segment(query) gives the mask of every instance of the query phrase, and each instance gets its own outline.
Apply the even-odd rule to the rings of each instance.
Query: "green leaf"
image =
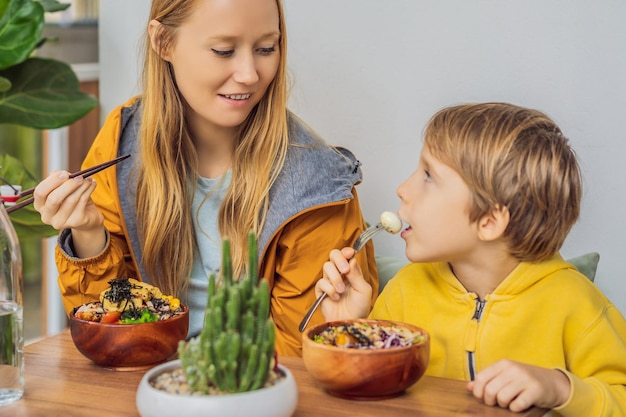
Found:
[[[0,123],[11,123],[41,129],[51,129],[69,125],[84,116],[98,104],[97,99],[91,95],[80,92],[78,79],[70,66],[62,62],[50,59],[30,58],[20,64],[0,72],[0,76],[4,77],[12,81],[13,85],[9,91],[0,94]]]
[[[44,23],[44,9],[39,2],[30,0],[0,0],[0,11],[2,11],[2,15],[0,15],[0,69],[4,69],[20,63],[27,59],[35,48],[42,34]]]
[[[20,242],[35,238],[44,238],[58,235],[59,232],[50,226],[42,223],[40,215],[31,205],[9,214],[17,235]]]
[[[3,77],[0,77],[0,93],[8,91],[11,88],[12,84],[9,80]]]
[[[54,236],[58,234],[58,231],[48,225],[43,224],[39,213],[30,205],[14,212],[9,215],[20,241],[31,238],[41,238]],[[0,176],[4,178],[14,185],[22,185],[22,191],[36,186],[38,182],[36,178],[29,172],[19,160],[9,155],[0,155]]]
[[[58,1],[54,0],[37,0],[43,7],[46,13],[47,12],[57,12],[65,10],[71,6],[71,4],[69,3],[59,3]]]
[[[25,167],[19,160],[10,155],[4,155],[0,154],[0,176],[4,178],[12,184],[15,185],[21,185],[23,190],[33,187],[38,183],[36,179]]]

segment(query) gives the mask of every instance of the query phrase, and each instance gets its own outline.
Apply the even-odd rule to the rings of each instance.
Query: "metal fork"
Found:
[[[371,226],[359,235],[352,246],[355,251],[354,255],[360,251],[371,238],[379,232],[386,229],[381,223]],[[314,313],[327,295],[326,293],[322,293],[317,299],[302,320],[298,328],[300,332],[304,331],[311,319]]]

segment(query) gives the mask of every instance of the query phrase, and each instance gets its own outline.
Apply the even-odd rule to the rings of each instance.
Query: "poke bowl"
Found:
[[[164,362],[176,353],[179,341],[186,339],[189,325],[189,314],[188,307],[175,298],[162,295],[157,288],[134,280],[117,278],[111,281],[111,288],[102,292],[100,301],[87,303],[77,307],[70,313],[69,320],[71,337],[78,351],[97,365],[109,369],[126,371],[147,369],[157,364]],[[120,284],[125,286],[124,292],[119,290]],[[112,292],[115,297],[107,298]],[[116,297],[117,301],[109,299]]]
[[[424,329],[414,325],[395,321],[362,319],[355,319],[329,322],[310,328],[303,334],[302,345],[303,360],[305,367],[315,381],[331,395],[356,400],[375,400],[389,398],[400,395],[422,377],[427,367],[430,356],[430,336]]]

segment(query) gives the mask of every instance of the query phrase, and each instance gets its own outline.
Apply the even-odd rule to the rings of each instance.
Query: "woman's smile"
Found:
[[[230,106],[238,108],[247,106],[250,102],[250,98],[253,96],[250,92],[245,94],[217,94],[221,99]]]

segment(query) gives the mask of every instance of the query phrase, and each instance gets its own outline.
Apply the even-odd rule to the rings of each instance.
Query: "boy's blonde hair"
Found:
[[[426,127],[424,145],[436,159],[456,170],[467,184],[472,194],[472,203],[469,210],[470,221],[476,221],[496,207],[506,207],[510,213],[510,221],[503,237],[509,241],[511,254],[520,260],[533,262],[547,259],[559,251],[566,237],[579,216],[582,191],[582,180],[575,154],[568,141],[554,121],[542,112],[505,103],[463,104],[443,109],[434,115]]]

